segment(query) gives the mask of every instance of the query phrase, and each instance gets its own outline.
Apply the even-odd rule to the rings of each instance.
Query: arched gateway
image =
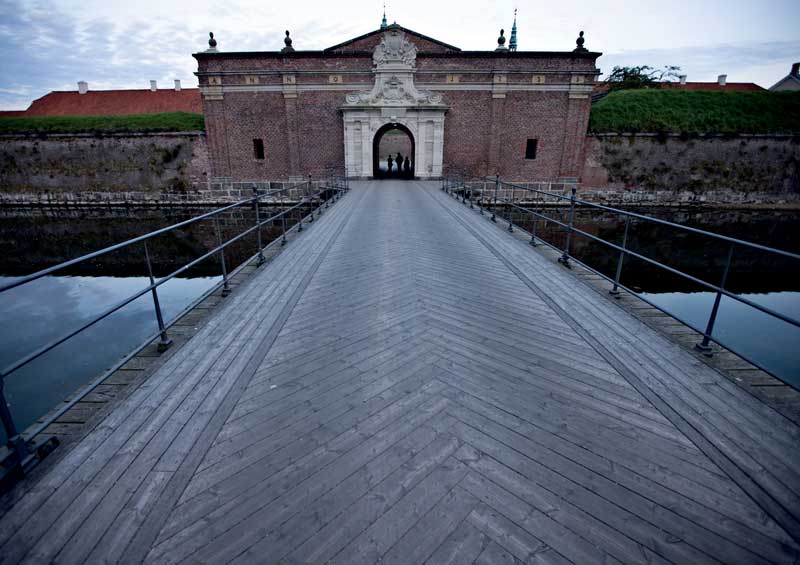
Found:
[[[401,124],[397,123],[388,123],[380,128],[376,133],[373,140],[372,159],[373,157],[372,177],[377,178],[389,176],[405,178],[413,178],[415,158],[415,142],[414,137],[410,130]],[[387,156],[395,157],[399,153],[410,161],[410,170],[406,172],[403,168],[403,164],[396,165],[392,175],[388,170],[387,163]]]
[[[347,94],[345,104],[341,108],[344,121],[345,162],[348,176],[368,178],[376,172],[375,139],[385,129],[395,128],[407,131],[413,142],[413,155],[412,159],[415,176],[419,178],[434,178],[442,176],[444,120],[447,107],[443,102],[441,94],[417,90],[414,81],[416,58],[416,47],[406,39],[402,31],[394,29],[386,33],[373,52],[375,80],[373,89]]]

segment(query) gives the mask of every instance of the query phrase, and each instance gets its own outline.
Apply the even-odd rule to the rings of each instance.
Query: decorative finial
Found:
[[[216,38],[215,40],[213,32],[209,32],[209,38],[208,43],[209,47],[208,51],[216,51],[217,43]]]
[[[385,29],[389,26],[388,25],[386,17],[386,6],[384,1],[383,10],[383,16],[382,21],[380,27],[381,30]]]
[[[584,36],[584,32],[580,30],[579,35],[579,36],[576,41],[577,46],[575,50],[574,48],[574,52],[588,52],[588,49],[584,48],[584,44],[585,40],[583,36]]]
[[[500,29],[500,35],[497,40],[498,45],[496,49],[496,51],[504,51],[508,49],[505,45],[506,39],[504,36],[504,29]]]
[[[292,46],[292,39],[290,38],[290,34],[289,30],[286,30],[285,33],[286,37],[284,39],[285,46],[282,50],[282,52],[292,52],[295,50]]]
[[[514,14],[514,19],[511,32],[509,43],[509,51],[517,51],[517,29],[516,22],[517,10],[515,7]]]

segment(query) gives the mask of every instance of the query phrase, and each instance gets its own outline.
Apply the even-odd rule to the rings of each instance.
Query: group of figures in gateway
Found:
[[[404,158],[399,151],[394,159],[390,154],[387,159],[387,169],[384,174],[388,177],[407,178],[413,178],[413,173],[411,163],[408,155]]]

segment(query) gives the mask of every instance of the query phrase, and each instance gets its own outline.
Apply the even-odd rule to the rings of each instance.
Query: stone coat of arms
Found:
[[[405,34],[398,30],[391,30],[383,35],[381,41],[373,50],[376,77],[374,87],[369,91],[362,91],[346,95],[345,106],[370,106],[375,107],[390,106],[394,107],[405,106],[439,106],[443,103],[441,94],[416,89],[414,78],[417,50],[416,46],[405,38]]]

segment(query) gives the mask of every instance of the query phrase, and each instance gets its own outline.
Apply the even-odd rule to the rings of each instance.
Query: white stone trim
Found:
[[[591,85],[549,84],[506,83],[503,88],[507,91],[546,92],[580,92],[589,93],[593,90]],[[210,94],[212,88],[217,89],[212,91],[221,95],[224,92],[285,92],[285,86],[280,84],[266,85],[261,84],[257,85],[227,85],[223,87],[200,87],[201,93],[205,95]],[[443,91],[493,91],[495,86],[491,83],[466,83],[462,82],[451,84],[442,83],[422,84],[416,85],[420,90]],[[340,92],[352,92],[370,86],[362,83],[336,84],[316,83],[314,84],[300,84],[294,85],[293,90],[299,92],[335,91]]]

